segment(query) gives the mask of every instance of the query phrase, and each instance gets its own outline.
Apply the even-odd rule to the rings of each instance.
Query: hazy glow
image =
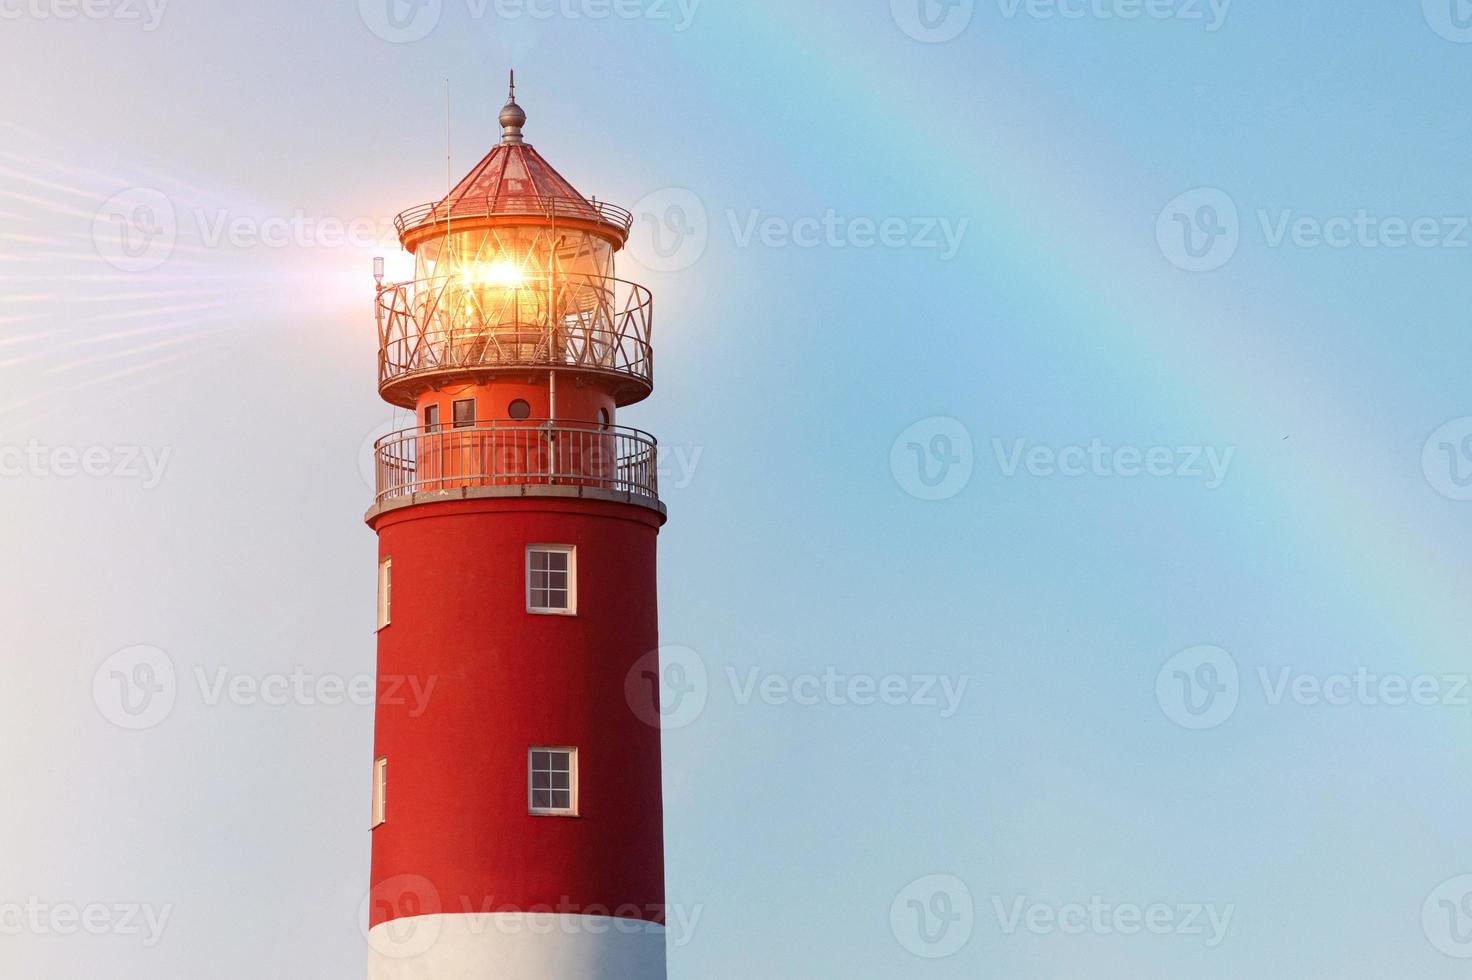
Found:
[[[478,262],[468,265],[461,273],[462,282],[468,287],[475,286],[489,286],[510,289],[520,289],[529,281],[523,269],[509,259],[500,259],[488,263]]]

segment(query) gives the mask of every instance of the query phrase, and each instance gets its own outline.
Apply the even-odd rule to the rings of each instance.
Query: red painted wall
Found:
[[[638,659],[657,647],[656,544],[660,515],[644,507],[602,501],[515,498],[430,503],[390,512],[371,521],[380,538],[380,557],[393,559],[392,622],[378,636],[380,694],[376,724],[376,756],[388,758],[387,823],[374,830],[371,925],[408,915],[530,909],[626,915],[662,922],[664,895],[660,732],[637,718],[625,699],[625,678]],[[534,745],[579,747],[580,817],[529,816],[526,751]],[[535,615],[526,612],[525,547],[536,543],[577,546],[577,616]],[[401,876],[419,876],[432,882],[439,908],[423,908],[425,896],[397,896],[389,883]],[[436,685],[420,718],[408,683],[395,689],[395,678],[410,676]]]
[[[508,409],[511,402],[519,399],[528,402],[531,412],[530,419],[544,420],[550,417],[550,389],[544,375],[541,380],[531,383],[500,380],[481,385],[469,385],[427,391],[418,398],[417,419],[423,424],[425,408],[431,404],[439,404],[441,424],[447,427],[453,422],[453,403],[457,400],[475,398],[478,421],[509,421]],[[607,410],[609,424],[617,424],[617,409],[615,399],[598,384],[577,385],[573,374],[568,373],[559,379],[557,395],[557,420],[565,422],[599,422],[599,409]]]

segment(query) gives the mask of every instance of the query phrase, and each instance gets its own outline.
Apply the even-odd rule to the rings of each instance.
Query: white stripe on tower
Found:
[[[516,913],[512,914],[442,914],[394,920],[375,927],[369,934],[370,954],[369,980],[664,980],[666,973],[665,926],[641,920],[600,916]]]

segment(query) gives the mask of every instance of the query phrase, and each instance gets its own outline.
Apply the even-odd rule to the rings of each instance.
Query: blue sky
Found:
[[[447,78],[456,179],[489,148],[513,62],[530,141],[582,191],[636,210],[636,239],[619,272],[656,292],[656,395],[620,419],[657,435],[668,452],[661,558],[662,637],[704,671],[703,708],[665,736],[669,900],[699,924],[670,951],[672,978],[1454,977],[1472,953],[1469,755],[1467,554],[1472,438],[1467,318],[1469,14],[1446,3],[975,2],[895,3],[634,2],[601,19],[595,0],[402,8],[419,40],[385,31],[382,4],[178,1],[65,20],[62,0],[1,3],[0,53],[10,93],[0,114],[0,441],[7,551],[0,600],[12,680],[0,689],[7,775],[0,913],[34,897],[52,907],[140,904],[169,916],[155,943],[117,926],[95,936],[30,925],[0,937],[0,972],[16,976],[362,976],[371,708],[310,698],[210,700],[215,679],[371,673],[374,557],[360,447],[395,421],[374,393],[370,233],[339,233],[434,198],[444,190]],[[140,646],[165,655],[178,684],[169,713],[136,732],[116,725],[92,682],[117,655]],[[175,245],[161,261],[118,253],[107,231],[116,194],[133,214],[156,193]],[[95,475],[65,476],[67,451],[98,450]],[[888,682],[895,703],[854,703]]]

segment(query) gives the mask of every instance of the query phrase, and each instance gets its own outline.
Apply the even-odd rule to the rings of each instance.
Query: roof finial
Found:
[[[513,68],[510,74],[510,82],[508,100],[499,117],[499,121],[503,131],[502,145],[518,145],[523,143],[522,128],[526,121],[526,114],[516,102],[515,95],[515,74]]]

